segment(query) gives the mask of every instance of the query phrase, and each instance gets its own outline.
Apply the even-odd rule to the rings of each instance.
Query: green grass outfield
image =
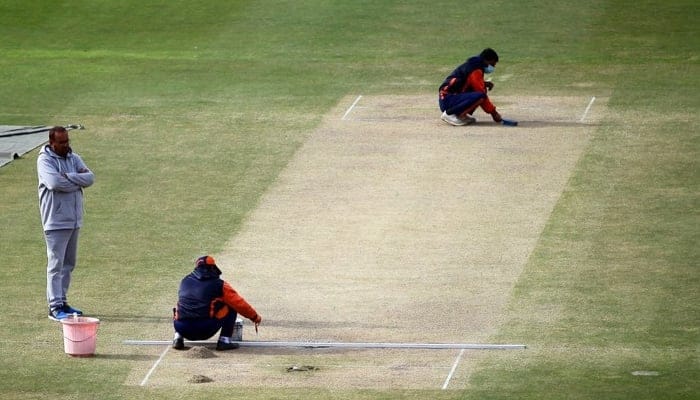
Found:
[[[0,125],[84,124],[88,129],[72,134],[73,146],[96,173],[97,183],[86,191],[87,214],[71,296],[72,303],[112,322],[100,332],[98,348],[119,355],[122,340],[166,324],[178,282],[198,254],[219,252],[323,115],[346,94],[431,94],[455,65],[487,45],[495,47],[502,56],[495,77],[512,76],[498,86],[499,94],[609,96],[608,113],[579,162],[516,286],[500,335],[530,344],[530,350],[518,354],[488,353],[478,365],[467,391],[353,391],[282,389],[254,390],[187,385],[177,388],[143,388],[125,385],[133,355],[72,359],[63,354],[61,332],[45,316],[45,250],[38,217],[35,152],[0,169],[0,398],[13,399],[213,398],[223,396],[247,398],[350,399],[428,398],[451,399],[692,399],[700,394],[699,197],[698,183],[700,84],[700,4],[696,1],[499,1],[466,3],[457,1],[179,1],[0,1]],[[655,371],[657,376],[634,376],[633,371]]]

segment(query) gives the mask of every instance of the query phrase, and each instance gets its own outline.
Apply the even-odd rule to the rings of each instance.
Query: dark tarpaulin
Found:
[[[48,132],[52,126],[20,126],[0,125],[0,167],[5,165],[47,142],[48,142]],[[82,125],[68,125],[65,129],[83,129]]]

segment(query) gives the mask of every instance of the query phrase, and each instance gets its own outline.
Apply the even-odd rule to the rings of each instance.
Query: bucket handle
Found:
[[[74,340],[64,335],[64,339],[74,343],[78,343],[90,340],[91,339],[96,337],[97,335],[97,333],[94,334],[81,340]]]

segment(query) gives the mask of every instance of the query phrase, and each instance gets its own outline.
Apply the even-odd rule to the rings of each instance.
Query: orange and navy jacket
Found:
[[[469,58],[466,62],[457,67],[451,74],[447,76],[439,88],[439,97],[441,100],[451,94],[455,94],[471,92],[479,92],[487,95],[481,105],[484,111],[490,114],[497,109],[488,98],[486,87],[484,80],[484,70],[486,63],[481,56],[475,56]]]
[[[235,291],[231,285],[220,278],[221,272],[216,267],[212,268],[208,266],[197,266],[194,271],[183,278],[178,291],[178,301],[175,313],[175,320],[207,319],[212,318],[222,319],[227,316],[231,308],[244,317],[256,322],[260,319],[255,309],[240,295]]]

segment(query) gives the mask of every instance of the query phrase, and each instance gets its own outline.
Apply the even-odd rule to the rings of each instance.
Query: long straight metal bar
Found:
[[[283,341],[238,341],[241,347],[287,348],[337,348],[360,349],[456,349],[479,350],[502,350],[525,349],[528,347],[523,344],[483,344],[461,343],[384,343],[380,342],[376,343],[368,342],[305,342]],[[125,340],[123,343],[127,345],[170,345],[173,341],[157,340]],[[215,341],[191,341],[187,344],[215,344]]]

